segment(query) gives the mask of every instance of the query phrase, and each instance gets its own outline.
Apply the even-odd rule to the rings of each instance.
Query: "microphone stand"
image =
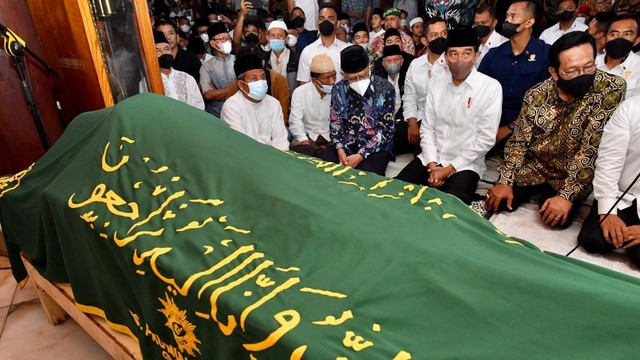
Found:
[[[12,57],[20,78],[20,82],[24,97],[29,108],[34,118],[35,123],[41,143],[46,152],[50,147],[51,143],[47,133],[36,102],[31,85],[26,78],[22,68],[22,58],[26,52],[37,61],[50,73],[56,76],[59,74],[53,67],[38,56],[26,46],[25,42],[12,31],[0,23],[0,37],[4,37],[4,47],[6,52]]]

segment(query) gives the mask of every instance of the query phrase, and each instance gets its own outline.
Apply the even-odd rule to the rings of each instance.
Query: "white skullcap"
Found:
[[[312,59],[310,67],[310,72],[317,73],[325,73],[335,71],[335,66],[333,60],[328,55],[324,54],[318,54],[320,55],[315,55]]]
[[[409,27],[411,27],[415,24],[418,23],[422,23],[423,21],[424,20],[420,17],[415,17],[417,18],[412,19],[409,24]]]
[[[270,23],[268,29],[266,30],[270,31],[271,29],[278,28],[284,30],[286,34],[288,31],[288,29],[284,21],[280,20],[275,20]]]

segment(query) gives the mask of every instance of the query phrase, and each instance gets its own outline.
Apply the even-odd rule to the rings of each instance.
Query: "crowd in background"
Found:
[[[400,180],[433,187],[452,194],[467,204],[480,203],[480,212],[509,211],[537,196],[542,220],[548,227],[567,228],[582,202],[593,192],[596,199],[578,240],[589,251],[603,253],[623,247],[633,262],[640,265],[640,210],[637,205],[640,186],[633,178],[640,169],[640,50],[639,0],[465,0],[232,0],[227,2],[183,0],[149,0],[154,34],[165,94],[208,112],[258,142],[382,175],[397,154],[414,154],[414,159],[396,176]],[[483,200],[476,193],[478,182],[484,176],[486,156],[500,157],[499,179]]]

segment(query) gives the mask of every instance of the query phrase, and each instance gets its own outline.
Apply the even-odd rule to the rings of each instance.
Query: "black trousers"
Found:
[[[480,178],[478,174],[470,170],[465,170],[455,173],[450,176],[438,190],[454,195],[467,204],[470,204],[475,193]],[[424,166],[419,158],[415,158],[399,173],[396,179],[420,185],[427,185],[429,174],[426,166]]]
[[[539,208],[541,208],[547,199],[557,196],[558,192],[548,183],[544,183],[539,185],[527,186],[522,186],[514,185],[513,190],[512,211],[514,211],[522,204],[530,201],[531,197],[537,194],[541,194],[538,203]],[[573,203],[565,224],[563,225],[559,224],[555,226],[562,229],[569,227],[576,215],[583,200],[575,200]],[[498,211],[509,211],[506,206],[506,200],[503,200],[499,207]]]
[[[412,153],[416,156],[421,153],[421,148],[419,142],[414,145],[410,144],[408,140],[408,122],[401,119],[396,121],[395,126],[394,143],[394,150],[397,155],[409,153]],[[421,125],[421,122],[417,124]]]
[[[582,228],[578,236],[578,243],[587,251],[591,253],[605,254],[615,249],[613,245],[605,240],[601,227],[599,224],[600,219],[598,211],[598,206],[597,201],[594,201],[591,211],[584,221]],[[618,216],[627,226],[640,225],[640,220],[637,213],[637,202],[634,200],[633,204],[629,207],[618,211]],[[628,257],[635,265],[640,267],[640,246],[635,246],[626,250]]]
[[[361,162],[359,164],[356,168],[363,171],[372,172],[385,177],[385,172],[388,164],[392,157],[388,152],[384,151],[380,151],[372,154]],[[327,147],[322,157],[323,160],[332,162],[339,163],[339,159],[337,151],[334,145],[330,145],[332,146]]]

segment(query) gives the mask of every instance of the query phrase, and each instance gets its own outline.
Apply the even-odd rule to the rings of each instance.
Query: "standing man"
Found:
[[[604,54],[607,30],[611,22],[616,16],[616,14],[612,12],[601,12],[597,13],[593,16],[588,24],[588,30],[589,34],[595,38],[596,42],[597,51],[598,55]]]
[[[208,29],[209,44],[214,53],[214,57],[203,64],[200,70],[200,83],[206,105],[206,111],[219,118],[221,110],[224,103],[227,98],[235,93],[232,89],[235,79],[234,69],[235,56],[231,54],[232,45],[231,38],[228,33],[224,24],[218,22],[211,25]]]
[[[372,12],[371,19],[371,31],[369,34],[370,41],[369,43],[371,46],[374,40],[378,37],[384,35],[385,30],[383,27],[383,10],[379,8],[375,8]]]
[[[193,77],[198,82],[200,78],[200,72],[201,63],[195,55],[181,48],[178,43],[178,37],[175,25],[171,22],[161,20],[156,23],[155,30],[162,32],[165,36],[171,48],[171,52],[174,58],[173,64],[173,68],[187,73]]]
[[[415,47],[412,38],[408,34],[403,31],[400,31],[401,20],[400,15],[400,10],[396,8],[391,8],[384,11],[384,21],[385,29],[388,30],[392,28],[396,29],[400,32],[402,43],[402,47],[403,51],[411,55],[415,55]],[[379,56],[382,56],[382,52],[384,47],[384,40],[380,35],[374,39],[371,46],[371,50]]]
[[[509,8],[506,15],[506,20],[502,27],[503,33],[510,41],[504,43],[498,47],[491,50],[486,54],[477,70],[499,81],[503,91],[503,102],[500,126],[496,138],[497,148],[503,147],[506,140],[511,134],[515,126],[514,121],[520,112],[524,95],[529,88],[549,77],[549,70],[548,59],[549,45],[532,36],[532,27],[534,26],[537,9],[534,1],[526,0],[515,0]]]
[[[424,20],[420,17],[416,17],[409,22],[409,28],[416,52],[415,55],[417,57],[421,56],[426,50],[426,39],[424,35]]]
[[[321,157],[330,142],[330,132],[329,125],[331,98],[331,94],[336,78],[335,65],[329,56],[320,54],[313,58],[311,64],[311,81],[299,87],[293,92],[289,122],[289,129],[293,138],[291,145],[291,150],[311,156]]]
[[[238,91],[225,102],[221,112],[221,119],[226,122],[233,128],[261,143],[285,150],[289,149],[288,135],[284,123],[282,110],[278,101],[267,94],[268,87],[262,61],[258,55],[252,54],[239,57],[233,66],[237,79]]]
[[[510,40],[498,33],[495,29],[497,24],[497,20],[494,7],[489,4],[482,4],[476,10],[473,26],[476,30],[480,41],[478,61],[477,59],[475,66],[478,67],[483,59],[489,51],[490,49],[495,48]]]
[[[320,54],[327,54],[334,62],[338,80],[342,79],[341,71],[340,52],[350,45],[336,38],[335,31],[338,20],[338,15],[336,10],[330,5],[323,5],[318,14],[318,26],[320,34],[319,38],[303,50],[300,57],[297,76],[297,80],[302,84],[310,81],[310,63],[314,56]]]
[[[507,210],[512,211],[535,194],[542,193],[539,202],[541,218],[544,224],[554,227],[566,228],[570,225],[581,203],[591,192],[598,146],[605,125],[624,97],[626,85],[622,78],[596,70],[595,59],[596,48],[593,38],[585,32],[572,32],[559,38],[550,49],[549,56],[551,78],[531,88],[526,94],[513,136],[508,141],[504,150],[504,163],[498,167],[500,175],[498,182],[488,193],[485,203],[488,210],[496,211]]]
[[[632,52],[632,48],[639,37],[639,21],[637,15],[633,14],[624,14],[619,16],[612,21],[606,32],[605,54],[599,55],[596,59],[596,64],[598,69],[624,78],[627,83],[627,90],[626,97],[629,98],[640,94],[640,56]]]
[[[292,15],[292,19],[295,20],[293,12],[294,8],[300,8],[302,12],[305,17],[304,29],[314,32],[318,32],[318,20],[317,15],[319,11],[319,6],[317,0],[287,0],[287,4],[288,12]]]
[[[162,32],[154,31],[154,38],[156,50],[156,54],[158,58],[165,96],[167,96],[195,107],[203,111],[205,107],[201,93],[194,78],[186,73],[172,68],[172,64],[174,60],[170,45]],[[146,86],[144,79],[140,84]],[[141,88],[141,92],[147,90]]]
[[[450,30],[448,37],[446,58],[450,74],[435,76],[429,87],[425,108],[426,118],[421,128],[421,153],[401,171],[397,178],[404,181],[435,187],[443,191],[454,195],[467,204],[471,203],[479,180],[486,168],[484,161],[485,155],[495,143],[495,136],[500,118],[502,94],[500,85],[496,80],[476,71],[474,64],[478,55],[478,39],[476,31],[472,29]]]
[[[605,127],[599,148],[595,174],[593,182],[595,199],[590,213],[584,221],[577,241],[589,252],[603,254],[608,253],[617,248],[624,248],[629,258],[636,266],[640,266],[640,209],[638,202],[640,195],[640,182],[632,183],[640,170],[640,98],[628,99],[621,104]],[[620,198],[627,188],[629,192],[621,199]],[[619,198],[617,206],[613,206]]]
[[[437,74],[447,74],[448,70],[444,55],[448,33],[447,27],[445,21],[441,18],[433,18],[426,22],[427,53],[412,61],[407,71],[403,99],[403,114],[407,125],[400,126],[398,131],[399,135],[404,132],[403,127],[406,128],[406,141],[409,143],[398,143],[400,148],[415,147],[420,143],[420,124],[424,119],[424,106],[426,99],[429,84],[432,77]]]
[[[370,73],[368,56],[365,50],[360,46],[351,46],[341,51],[341,61],[343,65],[344,79],[336,84],[332,92],[330,119],[331,138],[333,146],[326,149],[323,159],[365,171],[369,171],[384,176],[388,162],[393,158],[393,151],[395,90],[389,82]]]
[[[574,31],[584,31],[588,29],[587,25],[580,21],[576,21],[576,10],[578,6],[578,0],[563,0],[558,3],[556,15],[559,22],[553,25],[542,32],[540,39],[551,45],[559,38],[566,33]]]

